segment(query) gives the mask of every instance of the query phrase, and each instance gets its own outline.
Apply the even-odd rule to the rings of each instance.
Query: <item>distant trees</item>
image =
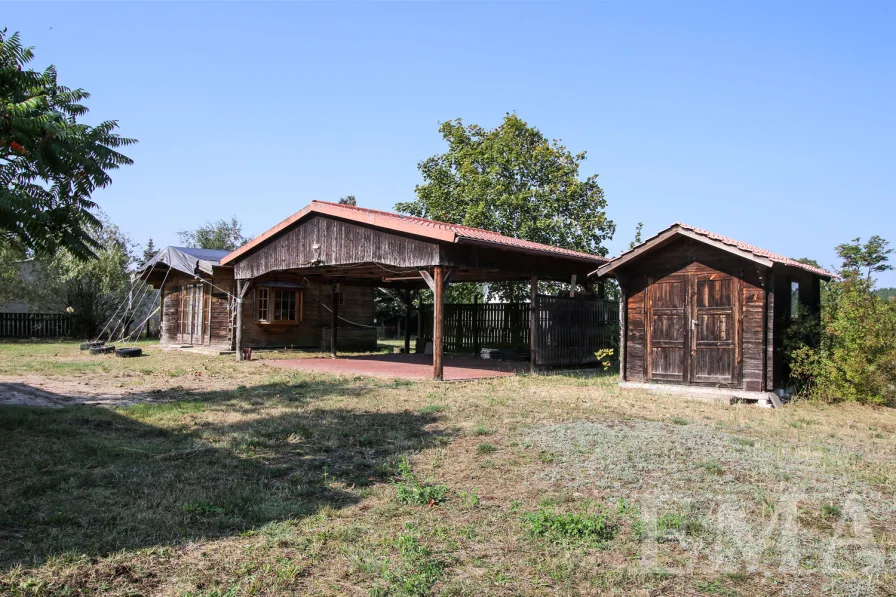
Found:
[[[194,230],[184,230],[177,233],[181,243],[188,247],[233,251],[250,240],[242,235],[242,226],[234,216],[229,221],[222,219],[207,222]]]
[[[882,237],[873,236],[865,244],[858,239],[839,245],[836,250],[843,262],[838,272],[839,279],[827,283],[822,295],[822,307],[817,342],[798,342],[788,348],[791,376],[807,395],[827,401],[845,400],[877,404],[896,404],[896,302],[884,300],[875,293],[873,274],[890,270],[889,256],[893,251]]]
[[[60,248],[79,260],[94,257],[96,250],[102,250],[101,221],[93,211],[97,206],[91,199],[93,191],[111,184],[110,172],[133,161],[116,150],[137,141],[117,135],[118,122],[109,120],[92,127],[77,121],[89,111],[81,102],[90,96],[81,88],[71,89],[59,84],[55,67],[50,66],[40,73],[27,67],[34,57],[32,48],[22,46],[18,32],[9,36],[4,28],[0,33],[0,237],[35,253],[52,254]]]
[[[357,201],[355,195],[348,195],[340,198],[338,202],[339,204],[344,205],[353,206],[357,206]]]

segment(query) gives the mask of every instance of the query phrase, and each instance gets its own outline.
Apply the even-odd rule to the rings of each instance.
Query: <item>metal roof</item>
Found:
[[[594,262],[597,264],[609,261],[604,257],[507,236],[491,231],[394,213],[315,200],[310,204],[274,227],[232,252],[221,260],[221,264],[228,264],[311,213],[316,213],[344,219],[390,230],[398,231],[435,240],[449,242],[461,242],[465,240],[489,243],[509,249],[518,249]]]

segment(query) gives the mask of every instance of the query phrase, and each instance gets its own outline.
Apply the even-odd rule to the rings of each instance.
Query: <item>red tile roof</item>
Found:
[[[739,249],[768,259],[776,263],[805,270],[820,276],[831,277],[835,277],[835,275],[821,268],[799,262],[794,259],[783,256],[749,244],[682,223],[677,223],[672,226],[677,226],[713,240],[735,247]]]
[[[316,213],[345,219],[374,226],[447,242],[462,242],[466,240],[490,243],[510,249],[521,249],[594,262],[600,264],[608,261],[605,257],[506,236],[492,231],[388,212],[315,200],[310,204],[274,227],[232,252],[221,260],[222,265],[232,261],[309,214]]]
[[[613,258],[606,264],[591,274],[605,275],[634,257],[632,253],[644,247],[670,239],[676,234],[687,234],[693,238],[702,236],[713,243],[729,246],[740,254],[749,253],[770,262],[801,269],[826,278],[836,277],[835,275],[821,268],[799,262],[794,259],[777,254],[758,247],[683,223],[676,223],[663,230],[631,249]]]

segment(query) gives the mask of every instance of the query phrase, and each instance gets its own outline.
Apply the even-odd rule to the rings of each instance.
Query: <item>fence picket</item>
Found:
[[[0,337],[15,338],[32,338],[65,337],[71,334],[71,319],[69,315],[64,313],[0,313]]]

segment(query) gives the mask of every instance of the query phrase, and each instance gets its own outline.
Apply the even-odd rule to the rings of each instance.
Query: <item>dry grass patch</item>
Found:
[[[79,382],[126,391],[150,388],[159,400],[123,408],[1,408],[0,420],[0,594],[19,595],[519,595],[702,595],[886,595],[896,592],[894,484],[896,477],[896,415],[884,408],[798,404],[777,411],[718,405],[619,391],[613,377],[518,377],[451,384],[411,383],[299,373],[223,358],[148,349],[149,357],[128,360],[83,356],[69,344],[0,345],[0,373],[11,377],[76,378]]]

